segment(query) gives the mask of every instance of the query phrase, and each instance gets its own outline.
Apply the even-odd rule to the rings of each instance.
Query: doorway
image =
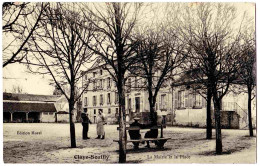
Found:
[[[140,111],[140,97],[135,97],[135,109],[136,113],[139,113]]]

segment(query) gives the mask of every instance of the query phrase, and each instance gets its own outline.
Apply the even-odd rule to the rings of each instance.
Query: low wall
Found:
[[[183,126],[202,127],[206,127],[206,108],[201,108],[203,109],[184,109],[176,110],[175,113],[175,118],[174,125],[179,126]],[[240,128],[239,124],[240,118],[239,120],[239,115],[234,111],[221,111],[221,128],[232,129],[238,129]],[[214,129],[215,123],[214,114],[213,111],[211,115],[212,119],[212,126]]]
[[[181,126],[189,126],[202,127],[206,127],[206,110],[205,108],[203,109],[184,109],[176,110],[175,113],[175,120],[174,125]]]

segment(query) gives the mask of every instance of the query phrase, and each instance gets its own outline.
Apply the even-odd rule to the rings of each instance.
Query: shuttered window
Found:
[[[111,100],[110,93],[108,93],[107,96],[107,104],[111,104]]]
[[[207,103],[205,98],[202,98],[202,107],[206,107],[207,104],[205,103]]]
[[[188,103],[186,102],[185,102],[187,94],[186,96],[185,91],[181,90],[183,91],[179,91],[178,94],[178,108],[185,108],[185,103]]]
[[[191,108],[193,107],[193,94],[191,90],[189,91],[188,100],[189,104],[188,107]]]
[[[179,108],[178,103],[178,91],[175,91],[174,102],[174,107],[175,109]]]
[[[166,109],[166,94],[162,94],[161,97],[161,109]]]
[[[93,96],[93,106],[96,106],[96,96]]]
[[[185,107],[186,109],[189,105],[189,99],[188,101],[189,91],[187,90],[183,92],[185,93],[185,95],[184,99],[185,97]]]
[[[197,92],[195,92],[194,95],[194,107],[197,108],[201,108],[202,106],[202,96]]]
[[[117,92],[115,92],[115,104],[117,104],[119,100],[119,97]]]
[[[100,98],[100,105],[103,105],[103,95],[101,93]]]
[[[86,96],[84,99],[84,105],[87,106],[88,105],[88,101]]]

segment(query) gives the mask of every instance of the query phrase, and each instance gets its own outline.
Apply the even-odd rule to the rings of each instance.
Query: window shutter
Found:
[[[143,99],[144,98],[140,97],[140,112],[143,112],[142,108],[143,110]]]
[[[202,99],[202,107],[206,107],[206,103],[207,103],[205,98],[203,96]]]
[[[189,90],[188,99],[188,103],[189,101],[188,107],[192,107],[192,92],[193,91]]]
[[[190,107],[192,108],[194,105],[194,95],[193,90],[190,90]]]
[[[167,93],[165,96],[165,102],[164,100],[165,104],[165,107],[164,107],[167,111],[168,107],[168,101],[169,95]]]
[[[187,109],[188,105],[188,97],[189,91],[187,90],[185,90],[185,106]]]
[[[159,102],[158,106],[158,110],[160,110],[162,106],[160,105],[162,104],[161,101],[161,95],[157,95],[159,96],[158,99],[159,99],[158,104]]]
[[[110,98],[111,104],[113,103],[114,99],[114,93],[111,92],[110,94]]]
[[[178,91],[175,91],[174,104],[174,108],[177,109],[178,107]]]

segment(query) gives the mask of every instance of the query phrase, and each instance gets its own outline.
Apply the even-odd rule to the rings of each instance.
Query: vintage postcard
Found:
[[[60,163],[103,164],[130,163],[207,164],[257,164],[256,150],[256,118],[256,20],[256,4],[247,2],[188,2],[182,3],[174,2],[8,2],[2,2],[2,31],[3,131],[3,160],[5,164],[21,163],[25,164],[34,163],[53,164]]]

